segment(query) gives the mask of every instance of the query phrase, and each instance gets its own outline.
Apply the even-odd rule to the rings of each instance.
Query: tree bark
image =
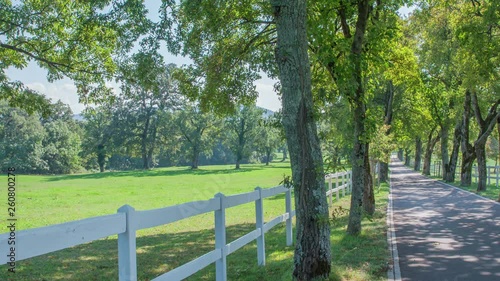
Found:
[[[460,186],[470,186],[472,182],[472,178],[471,175],[473,162],[475,159],[474,147],[470,144],[469,139],[470,120],[471,114],[471,94],[468,89],[465,94],[464,109],[462,121],[463,122],[462,129],[462,140],[461,144],[462,154],[461,180]]]
[[[404,151],[405,155],[403,156],[405,157],[404,160],[404,162],[405,160],[404,165],[409,166],[410,166],[410,160],[411,160],[410,156],[411,150],[407,148]]]
[[[415,157],[414,170],[416,171],[420,171],[421,167],[421,163],[422,147],[422,141],[420,137],[417,137],[416,139],[415,146],[416,144],[415,151]]]
[[[103,144],[99,144],[97,147],[97,155],[98,163],[100,170],[101,173],[104,172],[105,168],[105,156],[106,158],[105,151],[105,147]]]
[[[362,208],[363,194],[366,187],[366,162],[368,158],[367,141],[367,134],[365,126],[366,120],[366,110],[365,97],[363,85],[362,60],[363,45],[365,33],[369,15],[370,1],[366,0],[362,0],[358,2],[358,17],[356,23],[356,28],[351,48],[351,58],[353,66],[353,81],[355,84],[355,90],[353,94],[349,95],[349,100],[353,111],[354,131],[354,141],[352,157],[352,189],[351,202],[347,232],[352,235],[358,235],[361,231]]]
[[[284,145],[283,150],[283,157],[281,161],[282,162],[284,162],[287,158],[287,145]]]
[[[308,40],[306,32],[307,12],[305,0],[292,0],[285,2],[271,1],[276,24],[278,38],[275,53],[282,90],[283,124],[288,146],[290,150],[290,159],[292,170],[292,180],[295,191],[296,217],[297,222],[293,277],[297,280],[310,280],[324,278],[328,278],[331,268],[330,230],[328,208],[325,191],[324,182],[323,160],[313,112],[313,106],[310,65],[308,55]]]
[[[434,127],[429,134],[427,140],[427,144],[425,152],[424,160],[423,173],[425,175],[430,175],[430,166],[432,158],[432,154],[435,146],[439,140],[440,139],[440,135],[438,134],[434,139],[433,136],[434,133],[436,128]]]
[[[384,124],[389,126],[392,124],[393,112],[394,87],[393,86],[392,80],[389,80],[386,94],[387,98],[387,100],[385,108],[385,113]],[[388,176],[389,166],[387,162],[381,161],[379,164],[379,178],[380,182],[387,182],[388,178]],[[390,134],[391,129],[390,126],[386,133],[386,136]]]
[[[441,144],[441,152],[443,172],[443,180],[446,180],[447,176],[447,172],[449,168],[449,159],[448,146],[449,130],[449,126],[446,120],[445,123],[441,124],[441,138],[440,136]]]
[[[399,148],[398,151],[397,156],[400,161],[403,161],[404,154],[404,150],[401,148]]]
[[[477,191],[485,191],[487,188],[486,181],[487,183],[486,152],[486,143],[488,138],[492,132],[498,118],[500,118],[500,111],[497,111],[498,106],[500,103],[500,97],[490,108],[488,114],[485,119],[483,119],[480,108],[478,100],[477,93],[473,92],[471,96],[471,103],[476,121],[477,125],[479,126],[480,132],[474,144],[474,148],[476,155],[478,167],[478,175],[479,177]]]
[[[446,177],[445,181],[453,183],[455,180],[455,175],[458,159],[460,145],[461,141],[462,133],[462,128],[463,124],[462,120],[459,120],[456,125],[454,131],[454,135],[452,153],[450,157],[448,168],[446,172]]]
[[[500,113],[497,109],[500,103],[500,98],[489,108],[489,111],[487,117],[483,119],[478,100],[477,94],[468,90],[466,92],[466,100],[464,108],[464,131],[462,147],[468,157],[462,157],[469,162],[462,164],[462,177],[465,179],[460,182],[464,185],[470,185],[470,181],[466,182],[465,180],[469,180],[471,168],[474,158],[477,158],[479,177],[477,191],[482,191],[486,190],[486,176],[487,178],[485,148],[487,139],[492,132],[498,118],[500,118]],[[469,138],[468,134],[469,126],[468,122],[471,108],[472,107],[477,124],[479,128],[479,133],[477,138],[475,141],[473,147],[469,142]],[[469,174],[463,175],[464,172]],[[469,169],[464,169],[465,167]]]
[[[199,158],[200,152],[197,144],[195,144],[194,146],[193,144],[192,161],[191,169],[198,169],[199,163]]]
[[[487,172],[486,157],[486,153],[485,144],[481,143],[474,146],[477,160],[478,172],[478,183],[477,190],[478,192],[485,191],[486,191],[487,187]]]
[[[266,160],[265,162],[267,167],[269,165],[271,154],[272,152],[270,148],[266,148]]]

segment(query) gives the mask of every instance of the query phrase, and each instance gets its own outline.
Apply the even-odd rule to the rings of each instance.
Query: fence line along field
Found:
[[[267,188],[279,185],[285,175],[290,175],[289,163],[274,163],[270,166],[260,165],[243,165],[241,170],[236,170],[231,166],[210,166],[194,171],[183,168],[172,168],[143,171],[115,172],[61,176],[19,176],[18,216],[19,229],[34,228],[97,216],[115,214],[118,208],[125,204],[133,205],[136,210],[150,210],[192,201],[209,199],[219,192],[229,195],[253,191],[256,186]],[[214,213],[207,213],[166,225],[137,231],[137,258],[138,280],[150,280],[213,250],[215,246],[214,223]],[[0,266],[0,280],[118,280],[118,265],[117,234],[96,241],[17,262],[15,275],[9,274],[5,265]],[[384,279],[387,260],[379,257],[387,257],[384,216],[387,191],[385,187],[376,192],[378,203],[377,213],[361,236],[347,240],[345,230],[347,220],[348,196],[339,201],[334,199],[332,229],[332,251],[346,253],[333,262],[337,276],[351,280],[380,280]],[[227,257],[228,280],[289,280],[293,267],[293,246],[287,246],[285,224],[279,224],[266,234],[266,267],[257,266],[257,243],[254,241]],[[253,202],[226,210],[226,230],[228,242],[255,230],[255,206]],[[285,212],[285,194],[263,199],[265,223]],[[192,276],[187,280],[215,280],[215,264],[210,265]]]
[[[228,195],[253,191],[256,186],[265,188],[279,185],[285,174],[290,175],[289,163],[275,163],[271,166],[257,165],[244,165],[239,171],[230,166],[209,166],[195,171],[184,168],[157,169],[150,171],[113,172],[106,173],[59,176],[34,176],[22,175],[18,176],[18,213],[19,229],[24,229],[44,226],[102,215],[113,214],[121,206],[127,204],[134,206],[138,211],[164,207],[192,201],[212,198],[214,194],[220,192]],[[144,280],[154,277],[188,261],[198,253],[213,247],[214,241],[213,226],[213,213],[207,213],[161,227],[137,231],[139,279]],[[15,277],[15,280],[63,280],[67,279],[78,280],[106,279],[113,280],[117,279],[117,256],[116,235],[98,241],[19,262],[15,276],[8,275],[6,270],[0,270],[0,280],[6,280]],[[255,228],[255,204],[244,204],[227,210],[228,239],[238,237]],[[284,212],[285,204],[284,195],[265,200],[264,217],[266,221]],[[283,232],[277,241],[285,239],[284,230],[281,226],[270,232]],[[167,243],[170,250],[156,253],[150,250],[164,247]],[[198,249],[191,249],[194,255],[184,253],[196,244]],[[287,254],[287,263],[292,261],[290,254]],[[144,266],[145,260],[155,266]],[[275,238],[270,238],[271,249]],[[284,241],[281,250],[287,248]],[[245,247],[256,247],[254,243]],[[251,260],[255,262],[255,251]],[[89,268],[93,263],[96,268]]]

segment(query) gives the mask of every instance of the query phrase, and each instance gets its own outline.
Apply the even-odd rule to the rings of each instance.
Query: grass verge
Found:
[[[478,192],[477,189],[477,183],[472,183],[471,186],[461,186],[459,181],[457,181],[453,183],[447,183],[459,188],[481,196],[492,200],[496,201],[499,199],[500,187],[496,187],[498,186],[492,184],[488,185],[486,191]]]

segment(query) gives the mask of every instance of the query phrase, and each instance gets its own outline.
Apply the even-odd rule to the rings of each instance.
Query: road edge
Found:
[[[494,200],[480,195],[472,192],[468,190],[466,190],[438,180],[430,178],[428,178],[430,177],[423,175],[429,179],[435,180],[435,182],[437,182],[446,186],[448,186],[458,190],[461,191],[465,192],[480,198],[486,201],[491,202],[495,204],[500,205],[500,202]]]
[[[389,267],[388,273],[388,281],[401,281],[401,274],[399,262],[399,256],[397,246],[397,242],[393,218],[393,212],[392,183],[391,172],[389,169],[389,194],[387,210],[387,238],[390,254],[391,252],[392,263]]]

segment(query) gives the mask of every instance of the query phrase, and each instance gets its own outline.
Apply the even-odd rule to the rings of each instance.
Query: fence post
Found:
[[[225,214],[225,195],[221,193],[217,193],[214,197],[219,198],[220,202],[220,209],[214,212],[215,216],[215,248],[221,251],[221,258],[216,261],[216,281],[227,281],[227,264],[226,241],[226,237]]]
[[[333,202],[332,195],[332,179],[330,176],[328,179],[329,195],[329,202],[330,206],[331,206]]]
[[[119,281],[137,281],[137,272],[136,249],[136,231],[135,209],[128,205],[124,205],[118,209],[118,213],[125,213],[126,217],[126,232],[118,234],[118,255],[119,277]]]
[[[256,187],[255,190],[259,191],[259,198],[255,201],[256,217],[256,228],[261,230],[260,231],[260,235],[257,239],[257,253],[258,265],[262,265],[261,266],[265,265],[265,240],[264,225],[263,208],[262,195],[262,191],[260,187]]]
[[[291,211],[292,211],[291,197],[291,193],[292,187],[291,187],[286,191],[285,196],[286,213],[288,213],[288,217],[286,221],[286,240],[287,246],[291,246],[293,243],[293,239],[292,220],[292,215]]]

